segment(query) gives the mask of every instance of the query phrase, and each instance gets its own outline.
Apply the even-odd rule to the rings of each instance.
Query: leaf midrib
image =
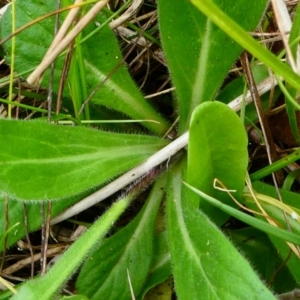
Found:
[[[19,164],[17,165],[24,164],[22,165],[29,164],[54,164],[69,163],[82,161],[86,161],[95,160],[100,158],[101,161],[106,160],[111,160],[116,159],[123,156],[136,156],[136,153],[132,151],[126,151],[123,147],[119,149],[109,149],[105,150],[101,149],[102,150],[92,153],[88,153],[76,155],[72,155],[56,157],[44,158],[28,158],[30,159],[25,158],[17,159],[13,158],[13,156],[11,160],[3,160],[0,165],[14,165]],[[145,149],[144,154],[149,154],[149,150]],[[142,155],[141,151],[138,152]]]

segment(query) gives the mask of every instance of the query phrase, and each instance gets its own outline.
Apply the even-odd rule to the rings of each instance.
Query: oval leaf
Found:
[[[246,132],[241,122],[235,112],[230,109],[227,105],[219,102],[207,102],[198,106],[193,113],[191,121],[188,150],[188,159],[187,182],[199,190],[229,205],[233,205],[234,203],[227,193],[215,189],[213,185],[214,179],[220,180],[228,189],[237,191],[233,195],[238,200],[242,199],[242,193],[243,191],[248,161],[247,142],[247,137]],[[200,207],[216,224],[221,225],[226,221],[227,217],[223,212],[204,201],[200,201]],[[190,198],[194,205],[198,207],[200,196],[191,193]]]
[[[174,84],[176,87],[176,94],[178,98],[180,118],[180,129],[182,133],[187,130],[191,115],[196,106],[205,101],[215,99],[216,94],[220,87],[230,68],[242,50],[240,46],[232,41],[226,34],[201,13],[187,0],[174,0],[172,1],[158,1],[160,30],[162,42]],[[215,0],[214,2],[232,18],[248,31],[254,30],[260,20],[268,2],[267,0],[256,0],[252,1],[238,0]]]
[[[182,187],[182,176],[179,171],[183,169],[183,165],[178,165],[172,174],[170,172],[169,185],[167,192],[167,204],[169,244],[176,292],[179,299],[211,299],[209,300],[230,299],[263,299],[267,300],[276,299],[268,289],[262,283],[249,264],[238,251],[210,220],[206,217],[204,213],[193,207],[189,199],[188,191]]]

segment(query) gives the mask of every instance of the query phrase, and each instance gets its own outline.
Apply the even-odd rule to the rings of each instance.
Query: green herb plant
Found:
[[[247,149],[248,141],[245,125],[258,121],[253,106],[246,106],[246,99],[235,105],[232,101],[246,89],[242,75],[227,85],[222,83],[244,48],[264,66],[252,66],[255,79],[258,84],[268,77],[267,67],[286,83],[293,96],[300,87],[300,78],[291,68],[249,36],[248,32],[255,30],[260,23],[268,4],[267,0],[246,1],[242,0],[174,0],[157,2],[160,42],[149,32],[138,32],[134,38],[140,39],[150,37],[151,41],[162,46],[175,90],[172,107],[177,116],[169,118],[147,101],[128,72],[116,37],[109,25],[113,12],[108,9],[99,12],[74,40],[71,46],[55,60],[54,75],[49,67],[36,84],[47,89],[51,81],[53,92],[52,108],[47,122],[46,109],[13,101],[13,94],[18,92],[17,86],[12,86],[13,77],[26,79],[42,60],[54,37],[55,17],[43,18],[3,44],[6,61],[14,72],[10,77],[11,87],[9,99],[0,99],[10,107],[10,118],[0,119],[0,202],[2,214],[0,221],[0,248],[3,253],[29,232],[39,229],[44,222],[41,216],[41,203],[51,203],[51,224],[58,223],[111,196],[114,200],[105,211],[62,255],[59,259],[43,276],[36,274],[34,278],[0,293],[0,299],[143,299],[154,297],[155,287],[164,286],[163,293],[169,300],[173,292],[180,299],[276,299],[274,295],[294,290],[300,282],[299,253],[299,195],[286,189],[280,190],[284,205],[279,204],[275,188],[261,181],[264,177],[298,159],[298,150],[285,159],[247,175],[249,157]],[[19,28],[56,9],[56,1],[13,1],[1,20],[1,35],[3,39]],[[141,210],[126,226],[113,226],[129,207],[134,207],[136,199],[148,186],[147,198]],[[36,117],[29,121],[11,119],[11,110],[17,107],[34,111]],[[74,274],[77,295],[66,296],[63,288]],[[241,229],[228,229],[225,225],[231,217],[241,220],[244,225]],[[79,16],[83,18],[94,5],[90,1],[81,7]],[[66,83],[60,100],[56,99],[64,75]],[[58,27],[62,24],[68,13],[59,14]],[[69,58],[70,68],[67,77],[63,70]],[[26,204],[27,229],[24,225],[24,204]],[[136,1],[128,1],[123,7],[134,6]],[[263,106],[267,103],[269,95],[262,96]],[[169,138],[170,130],[176,137],[173,142]],[[279,272],[275,270],[290,256]],[[35,95],[39,100],[45,102],[45,96]],[[55,113],[55,106],[60,102],[61,109]],[[295,111],[295,107],[290,105],[290,117]],[[293,27],[293,38],[299,29]],[[174,287],[163,284],[174,281]],[[63,1],[64,6],[71,5],[69,1]],[[75,124],[70,126],[50,123]],[[277,88],[275,95],[282,93]]]

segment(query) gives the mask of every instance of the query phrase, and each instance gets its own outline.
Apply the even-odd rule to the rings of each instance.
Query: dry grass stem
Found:
[[[107,4],[109,0],[104,0],[96,3],[87,13],[76,25],[59,44],[48,56],[44,58],[40,65],[31,73],[27,79],[28,84],[38,84],[42,76],[45,71],[50,65],[68,46],[75,38],[90,22],[103,8]]]

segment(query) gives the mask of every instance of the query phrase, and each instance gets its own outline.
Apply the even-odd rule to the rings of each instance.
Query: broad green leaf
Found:
[[[129,205],[131,198],[126,197],[113,204],[111,208],[107,212],[102,215],[100,219],[95,222],[81,237],[77,239],[75,243],[71,245],[61,257],[50,269],[43,277],[38,277],[21,285],[20,290],[10,299],[14,300],[35,299],[52,300],[64,284],[77,269],[87,257],[90,252],[98,245],[114,223]]]
[[[230,300],[234,299],[238,300],[243,299],[275,299],[271,292],[265,287],[253,270],[250,265],[230,242],[208,218],[205,214],[193,206],[189,200],[187,191],[182,185],[182,177],[179,170],[184,166],[178,164],[170,174],[169,183],[167,194],[167,205],[169,244],[175,284],[175,289],[179,299],[215,299]]]
[[[187,182],[191,185],[205,193],[229,205],[235,204],[226,192],[215,189],[213,185],[214,179],[218,179],[225,185],[227,189],[234,190],[233,195],[235,198],[240,200],[243,192],[248,161],[247,142],[247,136],[244,127],[235,112],[230,109],[227,105],[219,102],[206,102],[198,106],[192,114],[189,137],[187,178]],[[227,220],[228,216],[218,209],[212,206],[197,195],[191,192],[190,201],[198,208],[200,202],[200,207],[217,225],[221,225]]]
[[[214,100],[217,92],[227,74],[229,69],[236,59],[242,50],[240,46],[232,41],[226,34],[201,13],[187,0],[176,0],[172,1],[158,1],[159,19],[162,42],[174,84],[176,87],[176,94],[178,98],[180,119],[180,131],[182,132],[187,130],[191,115],[196,106],[205,101]],[[255,29],[263,13],[268,1],[264,0],[247,1],[241,0],[226,0],[228,1],[215,0],[216,5],[227,13],[232,18],[238,22],[246,31],[251,31]]]
[[[137,135],[109,133],[80,127],[60,126],[52,125],[38,121],[18,121],[1,119],[0,123],[1,141],[0,164],[0,190],[10,197],[21,200],[55,200],[69,197],[94,188],[140,163],[149,156],[166,145],[165,141],[154,137]]]
[[[131,78],[125,66],[123,64],[96,94],[90,99],[94,103],[99,104],[118,111],[135,119],[141,119],[154,120],[160,123],[141,123],[157,134],[164,134],[168,127],[167,123],[150,105],[143,97],[139,90]],[[106,26],[83,44],[82,49],[84,58],[86,77],[81,80],[86,80],[89,95],[96,87],[116,66],[122,59],[122,55],[115,38],[113,31]],[[19,73],[28,72],[37,66],[41,61],[53,39],[55,17],[51,17],[34,25],[17,35],[16,40],[15,63],[15,70]],[[41,2],[37,0],[16,1],[16,27],[18,28],[40,16],[55,10],[57,5],[57,0],[52,0]],[[1,33],[2,39],[11,33],[11,10],[9,7],[2,19],[1,28]],[[99,14],[84,31],[82,38],[97,28],[97,24],[102,23],[105,19],[104,14]],[[63,65],[63,57],[56,62],[55,70],[54,91],[57,91],[60,77]],[[11,46],[10,40],[4,46],[6,53],[6,60],[10,64]],[[47,72],[41,84],[43,86],[48,87],[49,77],[49,72]],[[67,88],[65,93],[69,94]]]
[[[111,237],[103,241],[99,248],[93,252],[82,268],[76,282],[76,287],[79,293],[86,295],[91,299],[130,299],[131,297],[127,272],[129,273],[130,281],[135,295],[139,294],[146,279],[149,269],[152,256],[154,228],[156,216],[161,201],[164,194],[164,187],[166,183],[166,176],[159,179],[155,184],[152,190],[146,205],[136,218],[127,226]]]
[[[105,86],[96,93],[92,100],[93,103],[102,105],[120,112],[129,116],[133,119],[142,119],[153,120],[160,123],[140,123],[156,134],[162,135],[168,130],[169,124],[161,117],[159,113],[152,108],[150,104],[146,101],[130,76],[126,67],[123,64],[119,69],[106,84]],[[88,93],[105,78],[122,58],[122,55],[117,43],[113,32],[108,28],[104,28],[98,35],[86,41],[83,45],[83,49],[87,78],[86,78],[89,88]],[[84,33],[94,30],[94,24],[90,24]]]

